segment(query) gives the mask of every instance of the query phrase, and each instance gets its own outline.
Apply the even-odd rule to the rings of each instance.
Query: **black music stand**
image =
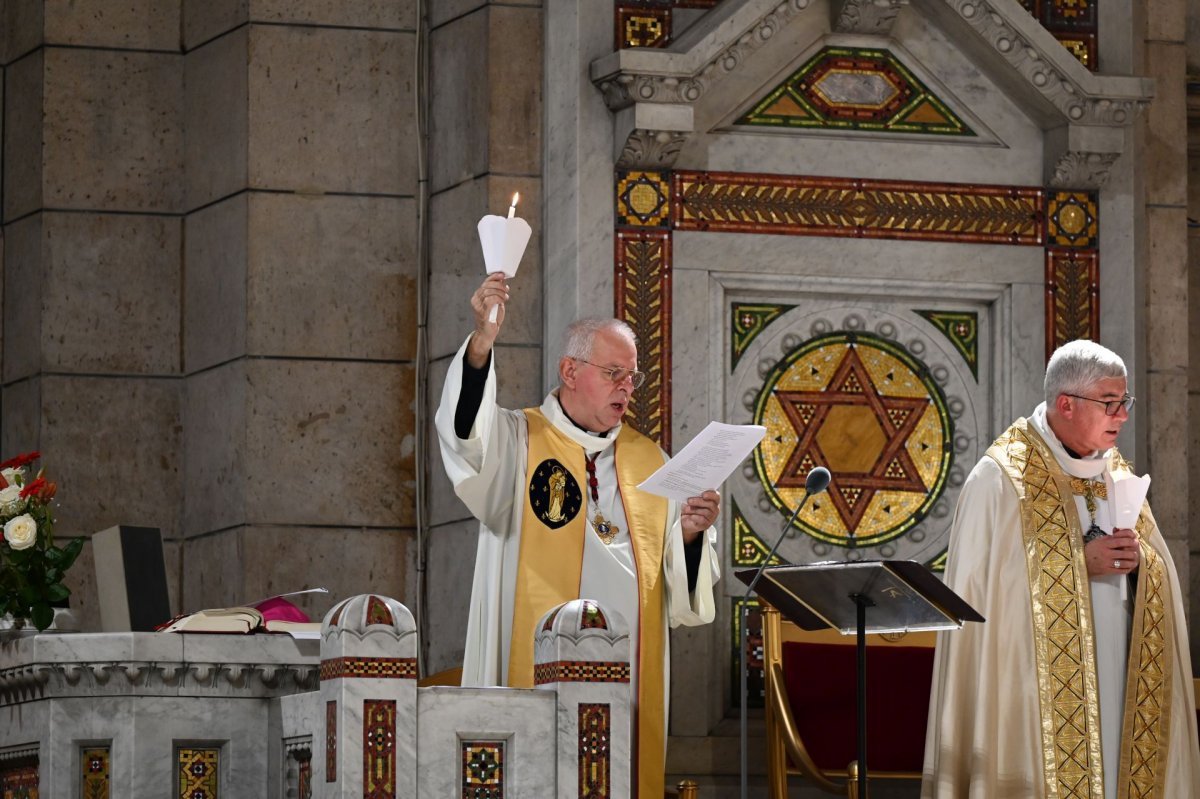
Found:
[[[770,567],[763,570],[756,592],[778,610],[784,617],[804,630],[837,629],[843,634],[857,634],[857,721],[858,799],[867,799],[866,690],[866,634],[930,630],[959,629],[965,621],[984,622],[983,617],[922,564],[913,561],[890,560],[827,563]],[[749,586],[758,571],[748,568],[735,574]],[[873,609],[868,623],[867,608]]]

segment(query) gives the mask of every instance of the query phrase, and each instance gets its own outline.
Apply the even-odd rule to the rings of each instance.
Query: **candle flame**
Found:
[[[519,200],[519,192],[514,192],[511,204],[514,208],[516,206]]]

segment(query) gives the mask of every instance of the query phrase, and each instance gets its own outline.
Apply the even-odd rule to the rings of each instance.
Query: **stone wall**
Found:
[[[430,169],[429,180],[430,308],[427,327],[430,368],[427,388],[429,449],[425,464],[429,480],[429,533],[427,551],[427,612],[420,621],[425,634],[429,672],[461,665],[478,524],[457,498],[444,472],[433,429],[433,417],[451,358],[474,327],[469,297],[486,276],[475,225],[483,214],[505,214],[513,193],[520,192],[518,214],[530,223],[534,231],[516,277],[510,281],[511,297],[495,354],[501,406],[515,409],[539,404],[543,396],[542,185],[542,85],[543,13],[539,3],[494,3],[465,0],[430,5]]]
[[[279,591],[323,584],[337,596],[372,589],[414,598],[417,239],[416,4],[181,0],[3,2],[4,128],[4,333],[0,449],[7,453],[39,448],[60,484],[59,533],[82,536],[118,523],[159,526],[166,540],[173,605],[188,609],[246,601]],[[98,623],[88,549],[70,576],[85,629]],[[309,611],[320,614],[332,598],[306,598]]]

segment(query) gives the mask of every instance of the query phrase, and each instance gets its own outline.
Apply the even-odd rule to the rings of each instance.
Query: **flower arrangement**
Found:
[[[10,614],[16,626],[22,626],[27,619],[39,630],[45,630],[54,619],[53,605],[66,599],[71,592],[63,583],[65,572],[74,562],[82,549],[83,539],[78,537],[60,548],[53,543],[54,518],[51,503],[57,491],[56,483],[48,481],[42,468],[31,481],[27,475],[27,467],[41,456],[38,452],[29,452],[0,463],[0,523],[4,524],[0,545],[0,614]]]

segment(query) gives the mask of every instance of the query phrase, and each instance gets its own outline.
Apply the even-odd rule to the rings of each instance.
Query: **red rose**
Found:
[[[11,468],[20,468],[36,460],[40,457],[40,452],[34,451],[19,455],[4,462],[0,463],[0,469]]]
[[[49,503],[52,498],[56,495],[57,488],[57,484],[49,481],[41,491],[40,496],[41,502],[45,504]]]
[[[20,493],[20,498],[26,498],[38,494],[46,484],[46,479],[39,477],[25,486],[24,486]]]

